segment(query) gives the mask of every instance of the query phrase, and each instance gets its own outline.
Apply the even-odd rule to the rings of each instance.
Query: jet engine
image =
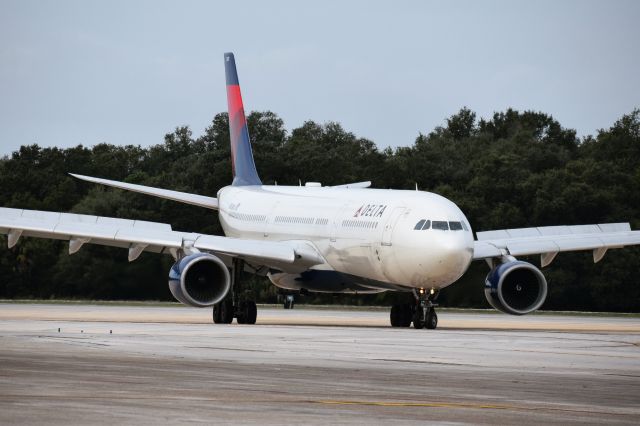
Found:
[[[488,302],[496,309],[512,315],[522,315],[530,313],[540,308],[547,296],[547,282],[541,271],[532,264],[521,261],[509,261],[498,265],[492,269],[486,277],[485,286],[485,295]]]
[[[176,299],[186,305],[197,307],[206,307],[211,306],[219,302],[227,295],[231,283],[229,271],[224,263],[217,257],[211,254],[197,253],[185,257],[177,261],[171,268],[169,272],[169,287],[172,294]]]

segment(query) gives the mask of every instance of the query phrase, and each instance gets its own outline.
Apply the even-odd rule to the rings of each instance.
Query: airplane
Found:
[[[77,252],[87,243],[126,248],[131,263],[144,251],[171,255],[176,260],[169,272],[169,288],[175,299],[189,306],[212,309],[213,323],[230,324],[235,318],[239,324],[256,324],[257,304],[243,286],[241,278],[243,271],[265,276],[276,286],[285,291],[364,294],[391,291],[407,293],[408,302],[391,306],[390,326],[435,329],[438,323],[436,308],[439,291],[459,280],[474,260],[486,260],[490,270],[484,282],[485,297],[494,308],[507,314],[522,315],[535,311],[545,303],[548,286],[544,274],[533,264],[519,260],[515,256],[540,255],[541,268],[550,265],[559,252],[592,250],[594,262],[599,262],[609,249],[640,244],[640,231],[632,231],[628,222],[570,226],[550,226],[477,232],[475,238],[468,220],[456,204],[442,196],[424,191],[373,189],[370,182],[359,182],[327,187],[313,181],[299,186],[263,185],[255,167],[234,56],[224,53],[229,120],[233,181],[211,197],[74,174],[72,176],[85,181],[189,204],[217,211],[225,236],[174,231],[169,224],[67,213],[0,208],[0,233],[6,234],[9,249],[15,246],[21,237],[36,237],[69,240],[69,255]]]

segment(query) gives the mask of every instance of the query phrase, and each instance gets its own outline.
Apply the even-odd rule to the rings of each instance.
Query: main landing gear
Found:
[[[294,308],[294,304],[295,298],[293,294],[287,294],[284,296],[284,300],[283,305],[284,309],[292,309]]]
[[[231,324],[236,317],[238,324],[255,324],[257,317],[257,309],[255,301],[252,297],[252,293],[247,289],[243,288],[241,280],[244,264],[242,260],[234,258],[231,270],[231,287],[227,296],[220,302],[213,307],[213,322],[216,324]]]
[[[392,306],[390,314],[391,327],[409,327],[413,322],[414,328],[419,329],[425,328],[429,329],[433,329],[437,328],[438,318],[434,308],[438,305],[433,302],[437,299],[438,291],[433,289],[428,292],[424,289],[420,289],[416,291],[414,289],[415,303],[397,304]]]

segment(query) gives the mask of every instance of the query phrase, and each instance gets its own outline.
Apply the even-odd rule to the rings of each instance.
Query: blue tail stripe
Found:
[[[225,65],[226,85],[239,85],[239,82],[233,53],[224,53],[225,61]]]

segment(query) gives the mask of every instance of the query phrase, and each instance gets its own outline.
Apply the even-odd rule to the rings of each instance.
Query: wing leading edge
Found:
[[[152,187],[104,179],[70,173],[70,175],[81,180],[130,191],[144,194],[166,199],[207,208],[217,210],[218,208],[218,201],[215,197],[211,197],[200,195]]]
[[[474,247],[474,259],[484,259],[500,257],[506,255],[519,256],[540,254],[542,267],[550,264],[559,252],[593,250],[594,263],[600,261],[608,249],[640,244],[640,231],[632,231],[629,223],[609,223],[602,224],[567,226],[555,226],[531,228],[521,228],[478,232]]]
[[[294,263],[306,266],[323,262],[314,249],[303,242],[284,242],[238,239],[211,235],[174,231],[169,224],[76,214],[6,208],[0,207],[0,234],[6,234],[9,248],[13,247],[22,236],[69,240],[69,254],[77,252],[86,243],[125,248],[129,249],[129,261],[133,261],[144,251],[160,253],[169,253],[176,257],[178,250],[188,251],[193,249],[244,258],[263,266],[293,265]]]

